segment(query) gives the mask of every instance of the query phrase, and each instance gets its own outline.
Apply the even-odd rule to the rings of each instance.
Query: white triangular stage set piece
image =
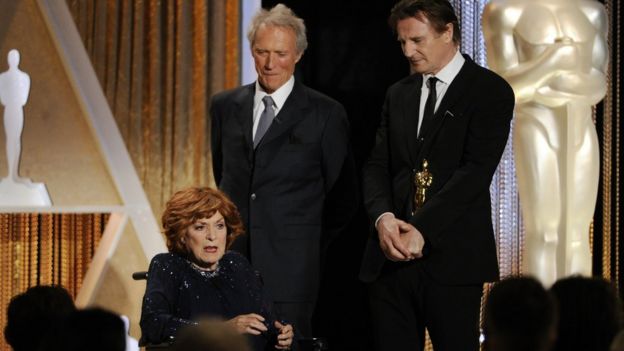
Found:
[[[168,251],[161,235],[160,230],[138,176],[85,48],[74,21],[64,0],[36,0],[72,87],[74,93],[80,104],[99,149],[107,169],[121,200],[121,205],[106,206],[85,204],[84,206],[53,206],[48,198],[29,201],[16,201],[9,204],[0,204],[0,213],[111,213],[109,221],[84,279],[76,300],[78,307],[92,304],[94,295],[99,289],[121,236],[127,226],[132,225],[148,263],[155,254]],[[0,183],[0,194],[4,196],[17,197],[23,194],[47,193],[43,184],[11,179],[10,175]],[[23,196],[35,199],[35,195]]]

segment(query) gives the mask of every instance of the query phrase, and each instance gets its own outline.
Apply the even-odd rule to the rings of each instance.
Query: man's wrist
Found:
[[[378,224],[381,219],[385,216],[392,216],[392,218],[395,218],[394,214],[391,212],[385,212],[378,216],[378,217],[375,222],[375,226],[376,230],[378,228]]]

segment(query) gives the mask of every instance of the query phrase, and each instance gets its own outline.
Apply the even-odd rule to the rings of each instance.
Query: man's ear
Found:
[[[443,35],[444,35],[445,42],[449,42],[453,40],[453,32],[454,28],[451,22],[446,24],[446,29]]]

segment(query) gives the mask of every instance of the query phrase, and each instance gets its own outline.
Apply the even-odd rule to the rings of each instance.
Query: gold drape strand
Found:
[[[7,276],[5,281],[7,287],[1,290],[7,290],[9,296],[13,296],[13,288],[14,266],[14,251],[13,230],[14,224],[13,226],[14,219],[13,215],[9,214],[7,218],[6,235],[6,250],[2,253],[6,253],[6,268]]]
[[[87,17],[87,23],[85,27],[86,36],[86,41],[84,42],[85,46],[91,57],[93,57],[95,49],[93,48],[95,47],[94,32],[96,27],[95,22],[98,17],[96,14],[96,7],[92,1],[86,1],[85,12],[85,17]]]
[[[85,252],[83,260],[83,277],[89,267],[91,260],[94,255],[97,245],[101,236],[101,222],[102,214],[99,213],[89,217],[88,232],[86,235],[88,240],[85,244]]]
[[[63,240],[63,263],[64,269],[63,274],[65,282],[65,285],[63,285],[72,295],[76,294],[76,290],[74,288],[74,278],[73,280],[75,263],[74,261],[73,248],[75,243],[76,221],[76,217],[81,216],[78,214],[66,214],[62,216],[69,220],[69,223],[67,225],[67,232]]]
[[[73,290],[70,289],[69,280],[69,246],[70,248],[69,228],[71,217],[72,215],[63,214],[59,216],[60,224],[60,253],[59,259],[60,273],[60,284],[73,294]]]
[[[91,38],[93,39],[92,43],[91,58],[94,63],[94,68],[98,77],[105,77],[107,62],[107,38],[102,38],[105,40],[98,40],[98,36],[108,30],[107,23],[108,15],[106,12],[108,3],[112,1],[105,1],[101,0],[99,1],[88,1],[92,4],[93,14],[93,19],[90,24],[91,24],[92,33]],[[106,92],[106,80],[102,80],[102,90]]]
[[[3,252],[4,264],[6,275],[4,281],[9,282],[9,287],[12,281],[13,271],[13,260],[12,231],[12,215],[7,213],[5,221],[6,220],[4,231],[4,243]],[[11,294],[11,289],[7,288],[1,290],[8,291],[9,295]],[[4,253],[8,253],[5,256]]]
[[[101,222],[102,214],[97,214],[91,217],[91,223],[89,233],[89,242],[85,243],[85,247],[87,247],[87,253],[85,256],[89,257],[85,264],[85,273],[87,269],[93,255],[94,257],[95,249],[99,243],[99,240],[101,236]]]
[[[611,183],[612,163],[611,159],[612,155],[612,106],[613,96],[611,87],[613,83],[612,76],[613,67],[612,62],[614,60],[609,60],[606,77],[608,87],[606,97],[604,101],[603,118],[603,145],[602,174],[603,192],[602,205],[603,209],[602,258],[602,274],[604,278],[609,279],[609,274],[608,270],[609,262],[608,248],[610,247],[611,219]],[[613,35],[612,33],[613,25],[612,21],[609,21],[608,42],[609,52],[613,52]],[[611,14],[613,10],[613,4],[612,0],[608,0],[606,6],[607,13]],[[610,14],[609,19],[614,18]]]
[[[59,214],[50,214],[49,222],[50,228],[49,238],[50,242],[50,255],[49,259],[50,273],[50,280],[49,284],[59,284],[57,279],[58,275],[58,259],[60,255],[58,251],[59,246],[58,244],[59,236],[53,233],[58,233],[59,229],[57,227],[59,226],[57,218]]]
[[[10,214],[0,214],[0,283],[2,286],[0,289],[0,305],[1,311],[5,311],[10,299],[12,290],[10,286],[12,265],[10,251],[11,253],[9,224],[10,218]],[[0,313],[0,327],[3,331],[6,324],[6,313]],[[5,343],[4,338],[0,338],[0,344],[4,349],[8,349],[8,347]]]
[[[29,286],[33,286],[38,285],[39,269],[39,263],[38,259],[39,253],[39,243],[40,239],[39,226],[39,214],[29,214],[30,226],[30,257],[29,261],[31,278],[30,279]]]
[[[82,262],[84,258],[82,250],[82,244],[85,239],[85,231],[90,229],[85,227],[86,222],[88,217],[96,216],[98,214],[81,214],[77,220],[76,227],[76,232],[74,248],[74,286],[77,294],[80,289],[80,283],[84,274],[83,273],[83,266]]]
[[[27,214],[17,214],[19,223],[19,232],[18,236],[21,249],[20,256],[21,265],[20,274],[20,293],[27,289],[30,276],[28,268],[29,264],[29,235],[27,222]]]
[[[76,296],[78,292],[76,281],[77,277],[76,262],[77,262],[76,247],[77,242],[79,233],[79,228],[78,224],[80,217],[84,214],[72,214],[71,217],[69,239],[69,249],[68,266],[69,278],[68,276],[69,285]]]
[[[53,284],[53,254],[54,244],[53,235],[52,214],[40,214],[42,226],[41,231],[41,236],[40,249],[41,253],[40,260],[40,284],[45,285]]]
[[[106,7],[104,10],[106,14],[106,32],[111,32],[106,37],[104,51],[104,55],[106,59],[104,66],[104,70],[103,80],[101,80],[102,86],[106,96],[113,99],[109,99],[111,107],[115,105],[114,99],[116,86],[116,76],[118,69],[118,65],[119,55],[118,50],[120,38],[118,32],[121,28],[119,22],[123,19],[118,16],[118,9],[120,5],[118,0],[110,1],[106,1]]]
[[[20,258],[21,262],[20,277],[20,292],[24,292],[28,288],[30,279],[29,261],[30,255],[30,244],[30,234],[29,227],[28,214],[18,214],[20,231],[19,236],[18,235],[21,248],[21,254]]]
[[[93,242],[91,255],[93,256],[94,252],[97,248],[99,245],[103,230],[107,223],[107,221],[102,222],[102,217],[103,216],[99,215],[94,217],[95,221],[95,227],[96,229]]]
[[[62,237],[61,233],[62,231],[61,227],[62,221],[61,222],[62,216],[61,214],[54,214],[52,222],[53,224],[53,240],[54,244],[53,253],[52,259],[53,259],[53,284],[61,284],[61,270],[62,266],[60,261],[62,257],[61,251],[62,243]]]
[[[190,35],[184,30],[189,22],[183,3],[189,4],[188,0],[167,1],[163,26],[164,38],[163,42],[164,50],[164,57],[162,64],[164,72],[163,76],[162,93],[164,100],[161,113],[162,153],[162,174],[159,197],[159,203],[163,203],[171,190],[172,184],[176,169],[176,150],[184,147],[183,141],[176,138],[178,133],[185,129],[179,122],[186,111],[183,109],[186,105],[185,100],[189,95],[184,86],[180,86],[179,82],[184,81],[184,74],[188,68],[184,59],[189,53],[189,48],[183,45],[177,45],[184,42],[178,38]]]
[[[592,219],[590,223],[589,234],[589,241],[590,253],[593,253],[594,241],[594,220]],[[592,120],[595,127],[597,120],[597,110],[596,105],[592,106]]]
[[[193,21],[193,53],[191,90],[190,113],[190,131],[191,135],[189,139],[193,142],[190,146],[192,154],[193,165],[192,184],[205,184],[208,180],[210,174],[206,174],[206,155],[208,153],[205,146],[208,139],[204,136],[208,134],[206,119],[207,114],[205,101],[207,92],[208,62],[207,54],[208,50],[208,8],[206,2],[202,0],[197,0],[194,2]],[[168,198],[170,194],[166,194]]]
[[[493,285],[492,283],[484,283],[482,289],[482,293],[480,306],[479,317],[479,327],[481,331],[483,328],[483,323],[485,304],[488,295],[490,290]]]
[[[66,247],[66,251],[67,256],[63,263],[67,263],[66,271],[67,273],[66,278],[67,284],[66,288],[72,293],[72,295],[76,294],[74,276],[75,278],[75,263],[74,248],[76,241],[75,235],[76,229],[76,218],[81,214],[66,214],[64,219],[68,219],[66,241],[63,243]]]
[[[22,250],[18,236],[19,234],[19,221],[18,217],[14,215],[12,218],[11,239],[13,248],[13,262],[12,291],[13,295],[20,293],[20,286],[21,260],[21,252]]]
[[[142,146],[144,165],[143,173],[141,178],[149,198],[152,202],[158,203],[160,209],[163,170],[162,165],[162,153],[163,137],[161,128],[164,115],[164,104],[162,91],[165,80],[163,70],[164,50],[162,42],[164,32],[163,25],[163,10],[162,3],[157,0],[147,0],[146,19],[146,61],[144,65],[145,78],[142,87],[143,93],[141,120],[145,123],[142,129]]]
[[[115,118],[123,135],[127,146],[129,141],[128,134],[128,127],[130,123],[128,117],[130,112],[131,92],[130,85],[133,73],[132,68],[133,59],[132,54],[133,45],[138,44],[133,42],[132,37],[132,29],[135,13],[133,12],[135,0],[122,0],[119,6],[122,7],[116,12],[120,18],[119,23],[117,47],[115,53],[118,57],[117,61],[118,67],[114,73],[115,88],[113,92],[114,96],[107,96],[114,110]]]
[[[89,240],[85,244],[85,248],[86,254],[91,258],[94,254],[94,248],[98,241],[98,237],[101,215],[99,214],[91,217],[92,221],[89,232]]]
[[[74,278],[74,289],[77,294],[81,285],[83,274],[83,263],[84,257],[81,250],[84,238],[84,218],[94,216],[98,214],[80,214],[76,216],[76,226],[75,224],[76,232],[74,238],[73,252],[74,272],[73,274]]]
[[[101,228],[100,231],[98,238],[97,238],[99,243],[100,238],[101,239],[110,218],[111,217],[110,214],[107,214],[103,217],[102,222],[100,228]]]
[[[133,19],[131,23],[132,28],[129,35],[133,44],[128,54],[130,57],[130,78],[128,98],[129,100],[129,113],[126,119],[128,128],[125,134],[130,154],[132,155],[137,172],[142,180],[147,176],[145,170],[145,163],[143,147],[143,129],[145,128],[143,118],[144,81],[149,78],[147,74],[145,61],[150,57],[143,54],[147,49],[146,21],[147,13],[147,6],[144,1],[140,0],[132,2],[132,11]]]
[[[485,304],[490,291],[494,283],[484,283],[483,286],[482,294],[481,298],[479,316],[479,331],[480,337],[483,333]],[[483,350],[483,345],[480,341],[480,350]],[[515,274],[510,275],[513,276],[517,274]]]
[[[240,0],[226,0],[226,5],[225,52],[225,81],[224,88],[229,89],[239,86],[240,77],[239,76],[239,27],[240,21],[239,8]]]
[[[86,243],[90,241],[90,234],[92,230],[91,228],[92,218],[99,214],[91,214],[87,215],[81,215],[80,228],[81,234],[77,235],[76,255],[77,257],[75,264],[76,264],[76,288],[78,292],[82,285],[83,280],[87,265],[90,260],[91,256],[86,248]]]
[[[15,233],[16,251],[16,259],[19,265],[14,268],[18,278],[16,281],[18,294],[26,290],[25,283],[28,282],[28,278],[25,273],[28,268],[28,261],[26,255],[28,251],[28,241],[26,236],[27,234],[25,226],[24,216],[23,212],[14,214],[17,224]]]
[[[61,285],[66,288],[68,283],[64,281],[66,274],[65,268],[63,262],[66,256],[64,251],[66,250],[65,245],[64,235],[67,231],[67,217],[62,214],[58,214],[54,216],[55,221],[53,222],[54,228],[54,234],[56,239],[55,242],[56,246],[54,250],[55,257],[54,259],[54,263],[56,266],[54,274],[55,283]],[[72,291],[68,289],[71,292]]]
[[[593,253],[594,239],[594,223],[593,219],[590,223],[589,233],[589,237],[590,253]]]
[[[620,107],[621,91],[620,87],[621,83],[621,59],[620,54],[622,29],[620,24],[621,20],[621,2],[618,2],[616,9],[617,15],[617,26],[616,33],[618,33],[616,47],[616,57],[615,62],[616,72],[615,79],[616,97],[615,101],[616,105],[616,112],[615,117],[616,129],[615,133],[616,141],[615,169],[616,173],[615,178],[615,185],[616,189],[615,196],[615,240],[615,246],[614,250],[616,254],[615,269],[615,282],[616,286],[619,286],[619,246],[620,226],[620,189],[621,185],[620,174],[621,165],[620,152],[621,144],[621,111]]]

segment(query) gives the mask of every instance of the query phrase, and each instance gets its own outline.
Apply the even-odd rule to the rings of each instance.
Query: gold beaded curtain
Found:
[[[622,251],[621,239],[624,220],[622,213],[624,202],[622,195],[622,175],[624,171],[622,160],[624,149],[624,143],[622,137],[622,113],[621,109],[622,91],[622,34],[621,30],[622,2],[614,0],[602,1],[606,8],[609,20],[609,28],[608,41],[610,56],[607,94],[602,104],[598,106],[596,113],[596,121],[601,147],[601,182],[599,190],[599,200],[594,218],[593,259],[594,275],[599,275],[613,282],[619,290],[620,295],[624,297]]]
[[[23,292],[29,287],[37,285],[62,285],[75,298],[80,288],[85,274],[103,233],[110,214],[36,214],[32,213],[14,214],[1,213],[0,218],[0,283],[0,303],[3,312],[0,316],[0,330],[4,330],[6,323],[6,308],[12,296]],[[0,338],[0,350],[10,350],[4,339]]]
[[[154,212],[158,217],[171,193],[185,186],[214,184],[211,169],[208,112],[209,97],[219,91],[237,86],[239,81],[239,0],[66,0],[125,142]]]

